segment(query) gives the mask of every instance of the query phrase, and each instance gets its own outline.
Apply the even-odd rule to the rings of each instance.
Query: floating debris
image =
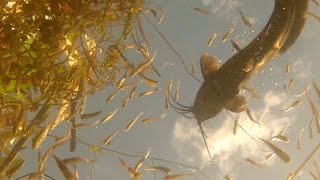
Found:
[[[38,149],[39,147],[45,139],[46,138],[48,133],[50,129],[50,125],[47,125],[46,127],[41,130],[36,134],[32,140],[32,148],[34,149]]]

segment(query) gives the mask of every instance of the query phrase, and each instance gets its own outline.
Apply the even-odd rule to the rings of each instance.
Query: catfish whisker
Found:
[[[188,109],[193,108],[191,106],[187,106],[183,105],[176,100],[175,100],[174,96],[170,93],[169,93],[174,102],[181,107],[186,108],[190,108]]]

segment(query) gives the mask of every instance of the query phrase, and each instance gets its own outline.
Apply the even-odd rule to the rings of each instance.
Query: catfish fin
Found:
[[[226,109],[232,112],[239,113],[245,111],[247,108],[247,102],[245,97],[241,95],[237,95],[233,97],[226,101],[225,105],[224,106]]]
[[[210,56],[207,54],[203,54],[200,59],[200,63],[202,75],[204,79],[205,80],[206,80],[211,76],[215,74],[218,70],[220,66],[218,60],[215,56]]]

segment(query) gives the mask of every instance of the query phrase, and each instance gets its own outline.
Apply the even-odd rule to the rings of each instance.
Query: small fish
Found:
[[[316,91],[319,101],[320,99],[320,90],[315,82],[313,80],[313,86]]]
[[[246,112],[250,120],[255,123],[259,125],[260,127],[260,123],[254,119],[252,115],[251,114],[250,108],[249,110],[247,107]]]
[[[85,128],[94,126],[98,124],[99,122],[99,120],[96,121],[91,123],[80,123],[75,125],[74,128]]]
[[[240,9],[239,8],[239,12],[242,20],[244,24],[245,25],[252,29],[252,25],[250,21],[249,22],[249,18],[248,20]]]
[[[289,82],[288,86],[287,91],[290,91],[294,83],[294,79],[290,79]]]
[[[132,77],[136,75],[141,72],[152,63],[155,57],[156,53],[155,51],[151,58],[147,59],[149,60],[147,61],[146,62],[139,65],[136,69],[137,70],[134,70],[131,76]]]
[[[130,100],[130,97],[129,96],[127,97],[123,100],[122,108],[125,109],[127,108],[125,107],[127,107]]]
[[[67,158],[62,160],[63,163],[68,164],[73,163],[71,164],[85,163],[89,163],[93,161],[86,158],[80,157],[70,157],[72,158]]]
[[[269,140],[271,141],[275,140],[276,141],[280,141],[285,143],[289,143],[289,139],[285,136],[280,134],[275,136],[274,136]]]
[[[170,92],[172,88],[172,82],[173,84],[172,78],[168,83],[167,87],[167,91]]]
[[[158,171],[163,172],[167,174],[169,174],[171,171],[171,169],[163,166],[154,166],[150,168],[146,168],[143,170],[150,171]]]
[[[209,14],[209,12],[201,8],[195,7],[196,8],[192,9],[200,14],[204,15],[205,14]]]
[[[119,88],[122,86],[126,79],[127,73],[118,81],[117,86]],[[126,72],[128,72],[127,70]]]
[[[154,94],[155,93],[160,89],[158,88],[155,89],[141,93],[139,96],[140,97],[142,97]]]
[[[314,160],[313,163],[316,173],[319,179],[320,175],[320,167]]]
[[[160,24],[164,18],[166,14],[166,11],[163,11],[163,12],[159,18],[158,20],[158,24]]]
[[[208,47],[210,47],[213,43],[217,36],[217,33],[213,33],[209,39],[208,42]]]
[[[62,145],[66,142],[68,141],[71,136],[71,128],[66,135],[62,137],[59,137],[55,138],[55,142],[52,148],[53,148],[53,150]]]
[[[278,135],[283,135],[289,127],[290,126],[292,125],[290,124],[286,124],[288,125],[284,126],[284,128],[280,131]]]
[[[120,89],[117,90],[110,95],[106,98],[106,102],[111,102],[120,91]]]
[[[164,178],[164,180],[177,180],[182,178],[186,176],[192,176],[192,174],[179,174],[177,175],[166,175]]]
[[[314,118],[317,118],[318,116],[318,111],[310,96],[309,97],[308,93],[306,93],[306,96],[309,104]]]
[[[128,49],[130,49],[134,48],[134,45],[133,44],[129,44],[125,47]]]
[[[307,93],[309,89],[310,85],[308,85],[303,89],[305,90],[301,93],[297,95],[294,96],[296,97],[300,97]]]
[[[260,164],[249,158],[246,158],[245,161],[246,161],[258,168],[261,168],[262,167],[261,164]]]
[[[155,10],[151,8],[150,7],[147,11],[147,12],[151,12],[156,19],[157,15],[156,10]]]
[[[313,119],[311,119],[311,121],[309,123],[309,139],[313,140],[311,139],[313,139],[313,128],[312,127]]]
[[[231,28],[226,32],[225,33],[222,37],[221,42],[222,43],[224,43],[227,39],[230,34],[234,31],[234,28],[233,27]]]
[[[179,98],[180,81],[181,80],[178,80],[177,85],[175,90],[175,94],[174,98],[177,102]]]
[[[117,113],[118,109],[113,110],[115,111],[109,113],[107,116],[102,119],[102,123],[106,123],[107,122]]]
[[[300,150],[301,150],[301,140],[302,134],[304,130],[305,129],[301,129],[297,139],[297,149]]]
[[[150,148],[145,155],[145,156],[140,159],[136,164],[134,168],[134,171],[137,172],[142,165],[143,163],[148,157],[150,153]]]
[[[287,112],[291,110],[295,107],[299,105],[300,103],[301,105],[301,101],[299,100],[297,100],[293,102],[290,106],[285,109],[284,109],[281,111]]]
[[[120,131],[115,131],[117,132],[114,132],[109,135],[103,140],[103,144],[106,145],[110,145],[112,140],[119,132]]]
[[[50,126],[47,125],[46,127],[41,130],[36,134],[32,140],[32,148],[34,149],[38,149],[39,147],[45,139],[46,138],[48,133],[50,129]]]
[[[238,124],[239,119],[239,115],[237,113],[237,116],[234,122],[233,133],[233,135],[236,135]]]
[[[144,112],[140,112],[138,115],[129,122],[125,129],[126,134],[134,124],[143,113]]]
[[[147,77],[141,74],[140,75],[143,79],[143,80],[148,86],[153,87],[157,86],[158,82],[157,81]]]
[[[74,176],[73,175],[65,163],[59,158],[55,155],[54,154],[52,155],[56,162],[60,170],[64,177],[68,180],[75,180]]]
[[[258,138],[261,140],[280,158],[280,159],[286,163],[290,163],[291,161],[290,157],[289,156],[286,152],[281,149],[277,147],[273,144],[268,141],[261,138]]]
[[[163,92],[165,93],[165,108],[168,109],[169,109],[170,104],[169,95],[168,91]]]
[[[285,68],[285,72],[287,75],[290,71],[290,65],[291,64],[287,63]]]
[[[93,113],[81,114],[80,117],[82,119],[86,119],[93,118],[101,114],[102,112],[103,111],[98,111]]]
[[[317,129],[317,133],[320,134],[320,120],[319,122],[317,117],[317,119],[315,118],[316,127]]]
[[[197,73],[196,72],[192,59],[191,61],[191,73],[193,74]]]
[[[144,118],[146,119],[142,119],[141,122],[143,125],[146,124],[150,123],[156,120],[157,119],[151,118]]]
[[[141,176],[141,173],[138,173],[133,170],[130,166],[121,159],[119,158],[120,161],[123,167],[127,170],[129,174],[132,178],[137,179]]]
[[[239,45],[232,39],[230,40],[233,47],[235,49],[239,52],[241,51],[241,49]]]
[[[265,159],[266,158],[267,161],[269,159],[275,155],[275,153],[271,153],[267,155],[266,155]]]
[[[131,90],[129,94],[129,96],[130,100],[132,100],[135,94],[135,93],[137,86],[135,85]]]

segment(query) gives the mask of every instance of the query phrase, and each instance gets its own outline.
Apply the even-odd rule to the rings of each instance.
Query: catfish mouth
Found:
[[[170,100],[169,103],[170,105],[174,110],[176,112],[183,115],[186,118],[191,119],[189,118],[194,118],[198,121],[201,122],[209,119],[216,116],[218,114],[223,110],[225,102],[219,101],[222,103],[213,103],[209,99],[208,101],[204,101],[204,104],[202,104],[202,102],[192,104],[194,105],[192,106],[188,106],[184,105],[179,102],[170,94],[170,95],[172,99],[175,104],[173,104]],[[205,103],[207,102],[211,102],[212,103]],[[191,115],[187,116],[189,115],[187,114],[193,114]]]

